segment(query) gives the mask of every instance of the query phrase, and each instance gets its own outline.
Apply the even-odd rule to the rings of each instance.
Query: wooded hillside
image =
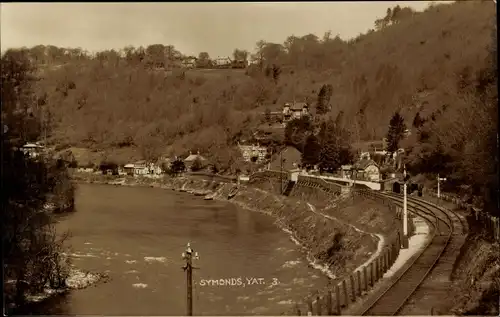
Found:
[[[119,153],[123,160],[133,158],[152,158],[167,154],[183,154],[190,150],[206,153],[211,158],[227,165],[236,162],[237,153],[231,148],[239,139],[248,137],[262,122],[262,114],[268,109],[275,110],[284,103],[294,100],[318,104],[328,112],[324,116],[332,116],[351,132],[352,141],[380,139],[386,135],[390,118],[398,109],[413,135],[405,145],[409,151],[408,162],[416,173],[435,173],[438,169],[448,174],[458,184],[473,177],[495,174],[491,153],[496,143],[489,139],[490,134],[496,132],[496,62],[491,59],[492,43],[496,49],[495,6],[492,1],[468,1],[433,6],[422,12],[415,12],[408,8],[388,8],[386,16],[374,22],[374,29],[351,40],[344,41],[328,32],[321,39],[312,34],[301,37],[290,36],[282,43],[257,42],[252,59],[259,62],[246,70],[159,70],[152,66],[172,64],[183,55],[171,46],[158,44],[145,48],[125,48],[121,52],[107,51],[91,56],[80,50],[64,51],[58,48],[37,46],[26,51],[38,64],[42,78],[38,83],[39,109],[46,109],[44,119],[50,127],[50,138],[54,143],[105,151],[111,155]],[[476,168],[485,161],[485,168]]]

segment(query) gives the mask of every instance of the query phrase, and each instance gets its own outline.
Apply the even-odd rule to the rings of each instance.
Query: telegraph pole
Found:
[[[440,196],[440,181],[445,181],[448,179],[444,178],[440,178],[438,173],[437,182],[437,197],[439,200]]]
[[[407,179],[408,181],[405,165],[403,166],[404,170],[403,174],[404,178],[403,189],[404,193],[403,202],[403,235],[404,233],[403,242],[403,247],[404,249],[408,248],[408,221],[407,200]]]
[[[182,253],[182,258],[186,260],[186,265],[182,267],[186,272],[187,274],[187,316],[192,316],[193,314],[193,301],[192,280],[192,270],[195,269],[199,269],[192,266],[192,260],[195,259],[199,259],[198,254],[199,253],[195,252],[193,257],[193,251],[190,246],[190,242],[187,245],[186,251]]]
[[[280,151],[280,194],[283,194],[283,162],[282,155],[283,151],[284,150]]]

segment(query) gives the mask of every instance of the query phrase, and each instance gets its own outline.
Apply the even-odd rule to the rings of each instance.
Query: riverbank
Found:
[[[64,287],[56,289],[47,286],[44,290],[36,294],[31,294],[26,297],[26,303],[21,307],[6,307],[7,314],[17,315],[22,314],[20,315],[30,314],[34,311],[40,311],[39,306],[44,306],[49,301],[58,296],[66,296],[70,291],[83,289],[92,286],[94,286],[100,283],[105,283],[109,281],[108,275],[104,273],[97,273],[79,270],[73,267],[70,271],[67,278],[66,278]],[[12,281],[6,281],[5,288],[7,288],[15,282]]]

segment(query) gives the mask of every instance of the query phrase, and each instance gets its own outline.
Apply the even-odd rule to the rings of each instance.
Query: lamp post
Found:
[[[199,259],[198,254],[199,253],[195,252],[193,257],[193,251],[190,246],[190,242],[187,245],[186,251],[182,253],[182,258],[186,260],[186,265],[182,267],[187,274],[187,316],[192,316],[193,314],[193,302],[192,297],[193,299],[192,284],[192,270],[195,269],[199,269],[192,266],[192,260],[195,259]]]
[[[448,179],[444,178],[440,178],[438,173],[437,180],[437,196],[438,200],[440,197],[440,181],[445,181]]]
[[[409,177],[406,172],[406,168],[404,164],[403,167],[404,168],[403,175],[403,205],[403,249],[409,248],[408,247],[408,219],[407,200],[407,182],[409,178]]]

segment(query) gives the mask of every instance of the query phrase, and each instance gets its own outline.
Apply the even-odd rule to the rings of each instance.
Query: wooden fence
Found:
[[[299,175],[298,178],[297,183],[303,186],[314,188],[317,188],[324,191],[328,193],[336,194],[340,194],[343,186],[341,185],[330,182],[328,182],[321,178],[301,175]]]
[[[467,211],[475,216],[474,219],[477,223],[481,225],[484,229],[496,242],[500,242],[500,219],[497,217],[488,214],[484,212],[479,208],[475,207],[471,204],[465,203],[456,195],[446,193],[444,194],[440,194],[440,198],[444,201],[450,202],[462,209]],[[437,198],[437,193],[428,189],[424,188],[424,193],[432,197]]]
[[[333,289],[325,293],[316,292],[315,296],[310,296],[305,302],[295,305],[293,315],[340,315],[343,309],[347,308],[359,299],[367,294],[392,266],[398,257],[401,247],[401,243],[400,230],[396,230],[387,240],[380,253],[374,258],[361,267],[354,271],[335,285]],[[315,177],[299,175],[297,183],[301,185],[316,188],[335,195],[341,192],[343,186]],[[374,193],[370,190],[354,189],[352,195],[373,199],[388,207],[391,212],[398,215],[399,220],[401,217],[401,211],[392,201]],[[288,179],[287,173],[278,171],[263,171],[255,173],[250,176],[250,180],[261,178]]]
[[[393,242],[385,246],[377,257],[360,268],[354,271],[335,285],[333,289],[324,294],[320,295],[319,292],[314,296],[311,297],[304,303],[296,305],[294,313],[299,316],[303,313],[307,315],[340,315],[343,309],[346,309],[360,298],[366,295],[384,275],[394,263],[399,255],[401,243],[400,244],[399,235],[395,235],[389,240]]]
[[[399,230],[398,230],[386,240],[386,244],[381,251],[379,255],[363,266],[359,268],[340,281],[330,290],[325,294],[321,294],[317,292],[303,303],[296,305],[293,313],[296,315],[340,315],[342,311],[367,294],[392,266],[398,257],[401,247],[401,240]],[[398,209],[393,202],[367,190],[354,190],[353,194],[374,199],[389,207],[390,210],[395,213]]]

